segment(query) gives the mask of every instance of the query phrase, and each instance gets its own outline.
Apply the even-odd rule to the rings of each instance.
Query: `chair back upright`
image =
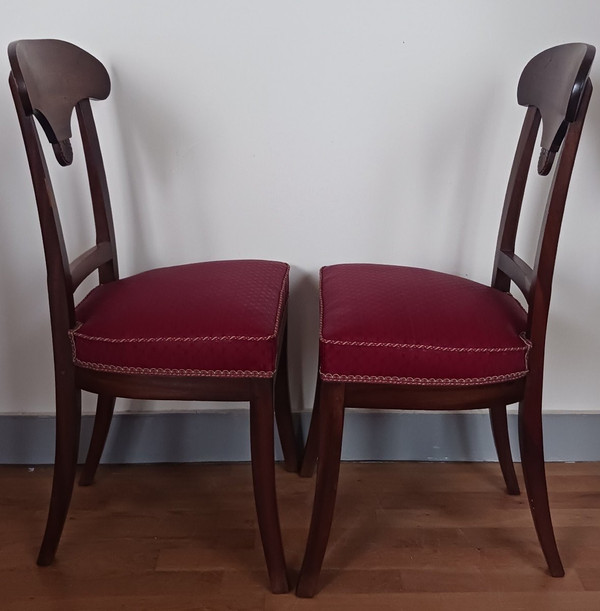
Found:
[[[521,75],[517,92],[518,104],[528,107],[516,151],[505,198],[496,250],[492,286],[508,293],[512,283],[516,284],[526,299],[528,310],[528,323],[527,334],[533,345],[530,361],[531,369],[541,372],[543,356],[555,261],[566,198],[584,121],[592,91],[592,85],[588,76],[595,54],[594,46],[581,43],[570,43],[547,49],[533,58],[526,66]],[[540,125],[542,129],[537,170],[540,176],[549,176],[548,196],[540,229],[535,260],[532,267],[514,252],[524,193]]]
[[[111,208],[103,162],[91,106],[90,99],[105,100],[110,92],[110,78],[105,68],[96,58],[72,44],[56,40],[21,40],[10,44],[8,50],[11,69],[9,81],[24,141],[36,199],[46,261],[54,355],[58,371],[72,366],[71,348],[67,333],[75,326],[74,292],[84,279],[97,270],[100,284],[118,279],[117,256]],[[51,179],[35,118],[52,147],[56,159],[61,166],[71,166],[73,159],[71,122],[74,108],[77,117],[86,163],[96,235],[96,244],[74,259],[69,261]]]

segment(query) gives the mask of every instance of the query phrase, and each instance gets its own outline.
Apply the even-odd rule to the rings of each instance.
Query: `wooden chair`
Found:
[[[120,280],[109,194],[90,99],[103,100],[110,94],[110,78],[101,62],[71,43],[54,40],[23,40],[11,43],[8,50],[11,68],[9,80],[23,135],[37,203],[46,260],[56,383],[56,459],[47,527],[37,562],[46,566],[53,561],[68,510],[75,477],[81,413],[81,389],[98,394],[97,409],[90,448],[79,484],[91,484],[104,446],[117,397],[196,401],[249,401],[250,407],[251,456],[256,508],[272,592],[287,592],[288,586],[275,492],[273,414],[274,410],[288,471],[296,471],[297,459],[288,392],[286,357],[286,319],[289,265],[281,262],[250,260],[208,262],[156,269]],[[85,155],[97,243],[72,261],[68,257],[52,185],[34,117],[38,120],[61,166],[72,164],[71,120],[75,108]],[[99,284],[76,306],[74,294],[77,287],[97,269]]]
[[[592,88],[588,75],[596,49],[586,44],[566,44],[544,51],[528,62],[518,85],[518,102],[527,109],[508,185],[498,239],[491,287],[444,273],[397,266],[357,264],[327,266],[321,270],[320,305],[320,357],[317,395],[300,474],[311,476],[318,456],[318,471],[312,520],[296,594],[308,598],[315,594],[331,526],[337,488],[345,407],[440,410],[489,408],[493,435],[502,472],[509,494],[519,494],[508,438],[506,406],[519,401],[519,436],[525,484],[536,531],[551,574],[557,577],[564,574],[553,532],[546,488],[541,419],[544,347],[555,257],[567,191]],[[531,267],[515,254],[515,241],[524,192],[540,121],[543,125],[538,173],[548,176],[559,149],[540,234],[535,264]],[[509,292],[513,283],[521,291],[528,307],[526,312]]]

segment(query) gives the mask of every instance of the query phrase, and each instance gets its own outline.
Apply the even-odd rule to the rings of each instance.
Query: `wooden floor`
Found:
[[[101,467],[94,487],[77,488],[55,565],[45,568],[36,567],[35,558],[44,525],[51,478],[51,468],[0,467],[0,609],[7,610],[205,610],[373,610],[598,611],[600,607],[600,463],[548,464],[548,477],[555,528],[566,571],[563,580],[548,577],[524,496],[512,497],[504,493],[497,464],[389,463],[364,464],[344,463],[342,467],[334,526],[321,580],[322,590],[313,600],[299,600],[292,594],[270,595],[255,518],[249,465],[180,465]],[[314,479],[303,479],[277,468],[284,543],[293,583],[301,562],[311,509]]]

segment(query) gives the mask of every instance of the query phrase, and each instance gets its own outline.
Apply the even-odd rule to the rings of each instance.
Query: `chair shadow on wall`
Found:
[[[420,167],[422,171],[418,178],[422,194],[419,205],[423,207],[422,222],[418,232],[425,244],[432,227],[444,225],[438,234],[444,242],[436,244],[435,252],[442,256],[443,271],[468,277],[464,270],[470,271],[477,262],[470,255],[474,250],[474,240],[488,232],[491,240],[495,238],[495,228],[491,222],[487,227],[480,224],[486,213],[478,191],[485,191],[485,177],[494,175],[493,169],[494,159],[492,154],[484,154],[497,135],[497,126],[488,118],[498,105],[497,95],[493,89],[483,92],[471,92],[468,100],[462,103],[461,111],[468,120],[450,124],[444,120],[448,115],[440,116],[437,124],[434,120],[426,132],[432,137],[424,149],[435,152],[434,157],[423,161]],[[447,148],[440,150],[439,133],[452,133],[452,139],[447,138]],[[444,221],[448,216],[452,219],[451,232]],[[432,169],[435,173],[436,180],[431,179]],[[484,267],[487,275],[490,264]],[[507,169],[511,160],[507,156]],[[502,201],[499,193],[498,204]]]
[[[185,142],[189,131],[178,115],[160,105],[152,93],[155,83],[143,83],[124,74],[118,67],[111,68],[111,80],[114,86],[111,96],[114,102],[116,132],[115,147],[121,155],[123,191],[127,202],[127,211],[133,216],[128,226],[135,249],[128,250],[132,269],[139,270],[157,265],[155,246],[149,236],[154,228],[148,225],[149,219],[143,183],[135,177],[151,177],[154,198],[162,203],[161,218],[168,217],[172,223],[189,222],[189,209],[202,210],[202,201],[198,201],[202,186],[206,182],[203,178],[203,164],[196,164],[192,173],[177,173],[177,185],[173,179],[174,173],[168,170],[169,164],[165,162],[165,155],[173,163],[167,144]],[[196,243],[186,243],[186,256],[194,260],[214,258],[215,242],[213,233],[207,230],[206,222],[195,221]],[[171,193],[176,186],[178,191],[196,195],[194,201],[175,201]],[[187,176],[193,177],[187,186],[181,182]],[[144,99],[143,109],[138,102],[140,98]]]
[[[308,427],[303,427],[300,415],[307,406],[312,406],[313,396],[308,394],[307,389],[311,392],[314,387],[315,364],[318,357],[318,307],[319,298],[318,281],[311,272],[300,269],[296,266],[293,271],[290,286],[289,327],[289,339],[290,347],[289,354],[290,388],[292,400],[292,408],[296,407],[298,412],[298,422],[297,433],[302,446],[308,433]]]

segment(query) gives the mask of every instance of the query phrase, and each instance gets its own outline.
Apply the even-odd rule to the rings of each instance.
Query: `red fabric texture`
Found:
[[[524,377],[527,373],[527,355],[531,344],[524,338],[527,316],[520,304],[510,295],[464,278],[428,270],[388,265],[360,264],[344,264],[324,267],[321,271],[320,375],[323,380],[333,381],[448,386],[489,384]]]
[[[224,377],[271,377],[275,371],[279,338],[283,325],[283,316],[287,304],[289,266],[283,263],[257,260],[208,262],[156,269],[96,287],[76,308],[77,326],[70,332],[75,364],[85,368],[126,373]]]

